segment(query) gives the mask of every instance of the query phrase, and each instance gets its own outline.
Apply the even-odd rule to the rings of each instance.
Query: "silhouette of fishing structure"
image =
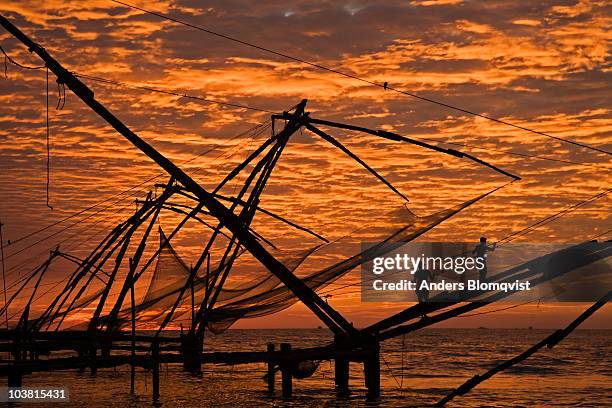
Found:
[[[380,343],[486,306],[514,294],[510,291],[472,291],[440,294],[359,330],[317,293],[360,265],[388,252],[391,244],[409,242],[501,188],[497,188],[448,209],[420,218],[403,206],[388,215],[392,221],[387,228],[378,228],[374,246],[300,277],[294,272],[313,255],[334,251],[342,242],[330,241],[321,234],[260,206],[262,193],[293,134],[303,129],[322,139],[355,161],[405,202],[408,198],[353,152],[321,127],[359,132],[400,143],[407,143],[473,162],[516,181],[519,177],[472,155],[453,149],[446,149],[387,131],[372,129],[310,117],[305,99],[284,113],[271,115],[272,135],[250,153],[246,159],[231,170],[211,192],[205,189],[184,171],[132,131],[93,96],[94,92],[46,51],[1,15],[0,24],[41,58],[57,80],[167,173],[168,182],[155,184],[160,194],[149,193],[132,216],[115,226],[83,260],[56,247],[45,262],[24,278],[0,310],[8,322],[16,303],[24,302],[10,318],[10,326],[0,332],[0,351],[13,357],[0,363],[0,376],[7,376],[9,386],[21,386],[24,376],[33,372],[89,368],[93,372],[102,367],[131,366],[131,388],[134,392],[136,366],[153,371],[152,400],[160,399],[160,363],[181,364],[187,373],[201,373],[202,364],[231,364],[266,363],[268,390],[274,393],[276,372],[281,371],[282,397],[291,398],[294,378],[313,376],[320,360],[335,360],[335,385],[339,398],[349,395],[349,362],[363,363],[368,400],[380,398]],[[294,350],[289,343],[269,344],[266,350],[243,352],[206,352],[205,337],[207,333],[219,334],[240,319],[263,316],[283,310],[298,302],[303,303],[334,335],[327,344]],[[529,281],[534,287],[611,256],[612,244],[592,249],[588,242],[535,258],[490,277],[491,282]],[[172,245],[172,240],[190,222],[209,232],[194,265],[188,265]],[[55,287],[58,292],[39,314],[33,306],[50,266],[60,260],[74,265],[64,285]],[[299,248],[279,248],[253,221],[265,218],[281,223],[287,229],[309,237],[308,246]],[[170,230],[158,230],[159,244],[151,245],[160,216],[169,212],[181,218]],[[491,373],[475,378],[439,403],[443,404],[515,362],[511,362]],[[609,293],[574,324],[552,337],[558,342],[609,299]],[[137,300],[135,288],[152,269],[152,275],[141,300]],[[168,334],[186,314],[190,324],[178,337]],[[232,284],[231,277],[244,261],[249,273]],[[69,326],[74,315],[90,314],[84,324]],[[544,345],[554,344],[551,337],[515,360],[519,361]],[[245,178],[233,194],[225,194],[223,188]],[[149,335],[137,330],[137,324],[155,328]],[[76,355],[62,358],[53,354],[72,350]],[[547,267],[553,261],[557,267],[552,275]],[[359,231],[349,237],[359,242]],[[557,262],[571,257],[572,262]],[[371,230],[365,236],[372,240]]]

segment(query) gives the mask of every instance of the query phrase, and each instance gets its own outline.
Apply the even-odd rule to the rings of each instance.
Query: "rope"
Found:
[[[476,316],[485,315],[516,308],[538,301],[538,305],[542,299],[543,301],[543,298],[537,298],[539,299],[535,299],[518,304],[501,308],[475,313],[459,315],[458,317],[462,318]]]
[[[94,76],[85,74],[80,74],[76,72],[71,73],[77,77],[128,88],[137,89],[176,96],[184,98],[193,99],[215,104],[273,114],[278,114],[279,112],[249,106],[245,105],[215,100],[173,91],[164,90],[148,86],[132,84],[128,83]],[[41,66],[26,66],[17,62],[9,56],[0,45],[0,51],[4,54],[5,60],[5,77],[7,77],[7,61],[21,68],[32,70],[42,69],[47,67],[45,65]],[[58,82],[58,91],[59,95],[58,102],[56,109],[62,110],[65,103],[65,84]],[[61,100],[64,103],[60,104]]]
[[[394,374],[393,371],[389,365],[384,357],[383,353],[379,353],[380,356],[383,362],[389,371],[394,380],[397,384],[400,389],[402,388],[402,386]]]
[[[507,236],[496,242],[496,244],[507,243],[512,241],[520,235],[524,235],[528,233],[560,218],[590,203],[603,197],[612,192],[612,188],[601,192],[561,210],[556,213],[546,217],[522,229]]]
[[[89,75],[72,72],[74,76],[81,78],[122,87],[143,90],[156,93],[160,93],[174,96],[202,101],[215,104],[238,108],[273,114],[277,114],[279,113],[270,110],[234,103],[219,101],[179,92],[175,91],[164,90],[148,86],[133,84]]]
[[[500,153],[525,158],[541,160],[581,166],[596,167],[609,167],[602,164],[592,163],[587,163],[568,160],[559,159],[531,154],[517,152],[497,149],[472,145],[470,144],[448,141],[436,138],[426,137],[422,137],[416,140],[427,140],[449,145],[452,145],[479,150]]]
[[[49,113],[49,70],[47,66],[46,71],[46,152],[47,156],[46,167],[46,206],[52,210],[53,208],[49,202],[50,173],[50,136]]]
[[[6,61],[7,61],[21,68],[31,70],[37,70],[46,68],[46,65],[38,66],[27,66],[19,63],[12,58],[7,54],[2,46],[0,46],[0,51],[4,54],[5,60],[5,77],[7,74],[7,66]]]
[[[264,132],[270,125],[270,121],[266,121],[236,135],[223,142],[218,144],[181,164],[186,164],[191,162],[200,157],[201,157],[234,139],[245,135],[251,133],[257,136]],[[70,225],[30,245],[26,248],[22,248],[18,253],[68,229],[80,224],[85,220],[91,217],[97,218],[95,216],[108,208],[112,207],[133,196],[137,193],[145,190],[139,190],[114,202]],[[83,238],[78,231],[74,234],[58,242],[58,244],[69,241],[78,236],[82,239],[77,243],[76,247],[81,246],[100,231],[95,231],[86,238]],[[128,192],[133,189],[138,187],[149,181],[164,174],[160,173],[152,178],[140,184],[90,207],[90,209],[112,199]],[[231,156],[233,151],[245,142],[243,141],[233,146],[229,151],[220,153],[213,159],[213,163],[225,155]],[[194,168],[194,173],[209,173],[202,165]],[[103,221],[107,220],[112,214],[110,214],[91,225],[96,225]],[[63,221],[63,219],[39,230],[41,231],[56,225]],[[47,251],[44,249],[41,253],[36,254],[31,258],[36,258]],[[21,263],[10,269],[9,272],[16,268],[26,263]],[[114,213],[125,209],[128,206],[125,205]],[[37,234],[36,232],[29,234],[21,239]],[[74,214],[64,219],[73,218]],[[18,254],[13,252],[9,257]],[[85,212],[84,209],[77,214]]]
[[[63,110],[63,109],[65,105],[66,98],[65,85],[63,82],[59,82],[59,80],[57,81],[58,93],[58,99],[56,107],[56,110]]]
[[[274,114],[275,112],[265,109],[248,106],[234,103],[224,102],[196,96],[184,94],[174,91],[163,90],[149,86],[138,85],[94,76],[90,75],[73,72],[75,76],[90,80],[113,85],[120,87],[135,89],[165,94],[199,100],[210,103],[256,111]],[[547,157],[531,154],[522,153],[482,147],[468,144],[442,140],[435,138],[420,138],[419,140],[429,140],[449,145],[453,145],[481,150],[501,153],[526,158],[583,166],[596,167],[600,167],[600,165],[593,163],[586,163]],[[65,88],[65,84],[62,84],[62,94],[58,98],[58,104],[56,109],[62,110],[66,99]],[[17,66],[28,69],[37,69],[44,68],[44,66],[38,67],[27,67],[15,62],[5,53],[5,77],[7,68],[6,62],[7,58]],[[59,105],[63,99],[63,105]],[[60,84],[58,82],[58,93]]]

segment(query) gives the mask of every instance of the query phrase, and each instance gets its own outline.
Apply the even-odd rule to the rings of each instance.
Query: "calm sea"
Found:
[[[406,407],[431,405],[467,379],[524,350],[549,334],[551,330],[429,329],[385,342],[382,346],[382,399],[376,404],[366,404],[362,365],[351,362],[350,382],[352,394],[347,401],[336,400],[334,392],[333,365],[326,361],[321,362],[318,370],[310,379],[294,380],[294,399],[289,403],[267,395],[264,380],[265,366],[261,364],[234,366],[206,366],[202,378],[182,373],[179,366],[163,366],[161,378],[161,405],[167,407],[357,407],[361,406]],[[544,349],[523,363],[490,379],[465,396],[455,398],[448,407],[497,406],[612,406],[612,330],[578,330],[552,350]],[[129,394],[129,367],[99,370],[96,377],[74,371],[35,374],[24,377],[24,386],[69,386],[71,402],[54,405],[65,407],[151,407],[151,375],[141,370],[137,371],[137,395]],[[231,330],[220,336],[210,336],[207,340],[207,350],[265,350],[266,342],[290,342],[295,347],[319,345],[331,339],[327,330]],[[34,404],[14,404],[30,408]]]

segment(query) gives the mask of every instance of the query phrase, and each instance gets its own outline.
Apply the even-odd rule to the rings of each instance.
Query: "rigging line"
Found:
[[[243,161],[247,160],[248,158],[251,154],[251,146],[255,138],[257,132],[253,132],[246,147],[246,150],[245,155]],[[232,182],[233,186],[233,191],[232,195],[234,196],[236,194],[236,190],[238,186],[240,175],[237,176],[239,177],[234,178]],[[248,177],[245,173],[244,178],[245,176],[245,182]],[[263,134],[263,129],[262,132]]]
[[[65,280],[56,280],[58,281],[53,281],[45,283],[41,283],[39,286],[40,287],[46,287],[52,285],[56,285],[63,282]],[[30,289],[27,287],[25,287],[24,290],[26,289]],[[23,309],[22,309],[19,311],[23,311]],[[13,291],[12,293],[14,293]]]
[[[524,235],[540,227],[556,220],[590,203],[603,197],[612,192],[612,187],[610,189],[600,192],[588,198],[563,209],[532,224],[497,241],[497,243],[510,242],[520,235]]]
[[[503,120],[495,118],[429,98],[388,86],[388,83],[381,84],[337,69],[331,68],[277,51],[223,34],[171,17],[165,14],[148,10],[117,0],[109,0],[115,3],[164,19],[234,42],[288,59],[308,65],[318,69],[330,72],[365,83],[427,102],[431,103],[474,116],[480,117],[484,119],[529,132],[584,148],[600,152],[612,156],[612,152],[588,145],[535,130]]]
[[[608,229],[608,230],[593,237],[591,238],[594,240],[611,232],[612,232],[612,229]]]
[[[537,301],[539,303],[542,299],[543,298],[539,298],[521,303],[518,304],[495,309],[481,312],[458,315],[457,317],[461,318],[477,316],[490,314],[498,312],[512,309],[527,305],[533,303]]]
[[[385,139],[400,142],[407,143],[453,156],[454,157],[468,159],[479,164],[487,167],[499,173],[517,180],[522,179],[518,176],[510,173],[492,164],[482,160],[468,153],[451,149],[444,148],[412,138],[400,135],[395,133],[382,130],[375,130],[364,127],[329,121],[312,118],[310,118],[309,122],[331,127],[355,131],[368,134]]]
[[[59,110],[61,102],[61,95],[62,97],[61,91],[61,87],[60,83],[56,81],[58,93],[58,98],[56,106],[56,110]]]
[[[256,141],[271,125],[271,121],[267,121],[258,127],[252,128],[242,133],[243,136],[250,134],[254,135]],[[241,145],[244,145],[246,141],[251,139],[252,136],[249,136],[249,139],[244,140],[233,146],[226,151],[219,154],[211,163],[213,163],[225,155],[224,160],[228,160],[233,156],[238,154],[238,152],[234,150]],[[192,174],[197,174],[203,176],[210,174],[210,166],[199,166],[194,169]],[[215,186],[216,189],[219,186]]]
[[[47,66],[46,71],[46,152],[47,156],[46,167],[46,206],[52,210],[54,209],[49,202],[50,173],[50,145],[49,110],[49,69]]]
[[[5,58],[5,62],[7,60],[14,65],[24,69],[33,70],[37,70],[41,69],[46,68],[46,65],[38,66],[27,66],[19,63],[9,56],[1,45],[0,46],[0,51],[4,54]],[[6,75],[7,69],[6,62],[5,63],[5,77]]]
[[[32,301],[35,302],[41,299],[52,291],[57,287],[53,286],[43,293],[41,294]],[[19,314],[23,312],[24,308],[21,308],[21,309],[11,315],[10,318],[11,320]],[[59,281],[59,283],[65,282],[68,278],[68,275],[67,277]]]
[[[164,90],[147,86],[126,83],[121,81],[111,80],[86,74],[80,74],[76,72],[71,72],[74,76],[82,78],[128,88],[144,90],[151,92],[161,93],[181,97],[198,100],[210,103],[232,107],[245,109],[273,114],[280,113],[260,108],[257,108],[239,104],[219,101],[192,95],[184,94],[177,92]],[[6,60],[21,68],[34,70],[39,69],[46,68],[46,65],[31,67],[23,65],[17,62],[9,56],[0,45],[0,49],[5,57],[5,78],[7,75],[7,69]],[[58,101],[57,109],[62,110],[65,103],[65,84],[61,83],[64,90],[60,91],[60,82],[58,82],[58,90],[60,94]],[[63,103],[60,108],[60,102],[62,99],[63,94]]]
[[[558,159],[542,156],[530,154],[491,148],[478,146],[462,143],[454,142],[436,138],[421,137],[423,138],[413,138],[416,140],[423,140],[432,141],[445,144],[458,146],[481,150],[494,152],[521,157],[562,163],[582,166],[595,167],[609,167],[603,164],[578,162],[569,160]]]
[[[383,353],[379,353],[380,357],[387,368],[392,377],[400,389],[402,388],[402,384],[398,381],[392,369],[384,357]]]
[[[65,88],[65,84],[62,82],[58,81],[56,81],[58,90],[58,100],[56,106],[56,110],[63,110],[63,109],[65,105],[66,97]]]
[[[481,199],[494,193],[499,190],[504,188],[514,183],[517,180],[513,180],[506,183],[490,191],[480,198]],[[367,227],[359,227],[343,237],[338,238],[333,240],[329,243],[323,246],[325,247],[338,242],[340,240],[350,235],[352,235],[356,232],[366,228]],[[323,293],[336,291],[350,286],[354,286],[361,283],[357,282],[355,283],[346,285],[336,289],[332,289],[326,292],[320,292]],[[333,285],[335,284],[340,285],[342,284],[330,282],[325,286],[329,285]],[[312,281],[318,283],[326,283],[324,282]],[[401,272],[402,271],[397,271],[393,273]],[[406,205],[403,206],[407,209]],[[382,216],[378,218],[379,220]],[[421,218],[420,216],[416,218]],[[426,230],[423,234],[427,232]]]
[[[74,76],[81,78],[127,88],[142,90],[156,93],[160,93],[179,97],[183,98],[192,99],[225,106],[262,112],[272,114],[277,114],[278,112],[271,111],[266,109],[258,108],[240,104],[220,101],[187,94],[174,91],[164,90],[148,86],[138,85],[94,76],[72,72]]]
[[[82,231],[78,230],[73,234],[59,241],[55,242],[55,246],[72,240],[78,237],[82,239],[78,241],[76,246],[71,242],[72,247],[69,246],[65,248],[72,250],[77,248],[109,227],[105,224],[109,219],[112,216],[126,209],[131,203],[127,203],[113,213],[105,215],[88,226],[84,226]],[[52,249],[50,248],[45,248],[44,250],[25,260],[20,264],[16,264],[13,268],[9,269],[9,274],[14,273],[14,271],[25,265],[34,261],[43,254]],[[92,229],[100,223],[104,223],[104,225],[85,238],[82,235],[85,229]],[[94,216],[100,213],[100,211],[91,215]],[[74,224],[69,226],[66,230],[74,226]]]
[[[371,174],[373,175],[380,181],[406,202],[410,200],[385,178],[342,144],[336,139],[327,133],[322,131],[314,126],[305,121],[300,121],[308,130],[317,135],[340,150],[363,167]]]
[[[25,235],[12,241],[11,244],[12,245],[29,238],[66,221],[82,214],[107,202],[142,186],[166,174],[164,173],[160,173],[136,185],[109,197],[84,209],[74,213],[66,217]],[[234,140],[244,135],[248,131],[254,128],[264,125],[267,121],[263,124],[259,124],[246,131],[231,137],[225,142],[216,144],[216,145],[209,149],[180,164],[182,166],[191,162],[207,154],[230,141]],[[125,199],[130,197],[134,194],[124,198]],[[117,203],[123,200],[123,199],[117,202]]]
[[[55,226],[65,222],[84,213],[101,205],[111,200],[129,192],[153,180],[149,179],[141,183],[117,194],[111,196],[97,203],[76,212],[64,218],[54,222],[48,225],[37,230],[27,234],[11,242],[11,245],[14,245],[18,243],[42,232]],[[147,190],[145,189],[140,189],[130,195],[115,202],[110,205],[103,208],[106,209],[111,207],[117,204],[126,199],[131,197],[135,194]]]
[[[401,352],[401,382],[400,389],[403,389],[404,379],[404,362],[405,342],[405,334],[402,335]]]

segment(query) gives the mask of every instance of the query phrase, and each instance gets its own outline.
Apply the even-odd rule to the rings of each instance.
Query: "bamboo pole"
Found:
[[[292,385],[292,362],[290,359],[291,348],[291,344],[287,343],[281,343],[280,347],[281,355],[281,361],[280,365],[281,369],[282,389],[282,395],[283,399],[291,399],[292,397],[293,386]]]
[[[159,383],[160,377],[160,364],[159,345],[159,341],[155,338],[152,343],[152,358],[153,362],[152,379],[152,398],[155,403],[159,401],[160,393]]]
[[[330,135],[311,125],[306,120],[302,120],[302,124],[310,131],[319,136],[331,144],[339,149],[362,166],[369,172],[377,178],[384,184],[388,187],[396,194],[406,201],[410,200],[402,193],[398,190],[388,181],[365,162],[341,143]]]
[[[399,135],[392,132],[381,130],[373,130],[368,128],[335,122],[324,120],[309,118],[308,122],[338,128],[366,133],[389,140],[408,143],[449,155],[459,158],[466,158],[491,169],[499,173],[517,180],[521,179],[520,177],[510,173],[498,167],[469,154],[453,149],[447,149],[418,140]]]
[[[268,343],[267,346],[268,359],[267,362],[267,389],[270,394],[274,394],[275,388],[275,375],[276,371],[274,365],[274,361],[273,359],[275,347],[274,343]]]
[[[552,348],[567,336],[582,323],[604,305],[612,298],[612,291],[609,291],[606,295],[592,305],[580,315],[565,328],[556,331],[520,354],[498,365],[481,375],[476,375],[454,390],[449,394],[438,402],[437,406],[443,406],[457,396],[464,395],[473,389],[478,385],[492,377],[496,374],[525,360],[545,346]]]
[[[4,244],[2,232],[2,228],[4,225],[0,220],[0,252],[2,272],[3,286],[4,299],[5,309],[4,307],[6,328],[8,331],[9,327],[8,312],[7,298],[6,285],[5,271],[4,250]]]
[[[130,367],[131,368],[130,383],[130,393],[133,394],[135,393],[135,366],[136,346],[136,342],[135,338],[136,334],[135,297],[135,286],[133,282],[130,286],[131,304],[131,355],[132,359]],[[134,279],[133,278],[135,271],[135,266],[131,257],[130,259],[130,279]]]

